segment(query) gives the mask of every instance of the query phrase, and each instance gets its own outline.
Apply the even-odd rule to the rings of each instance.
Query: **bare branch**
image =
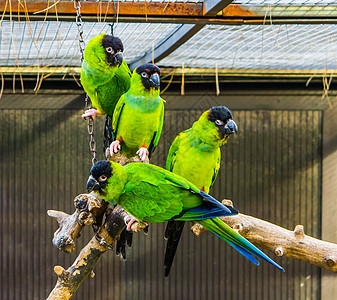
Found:
[[[95,193],[81,194],[74,199],[75,211],[72,215],[67,214],[61,211],[49,210],[48,215],[57,219],[60,228],[54,233],[53,244],[62,251],[69,253],[75,251],[75,245],[74,240],[79,237],[81,231],[85,225],[93,225],[96,233],[86,246],[80,252],[77,258],[72,265],[66,270],[61,266],[55,266],[54,271],[58,277],[56,285],[48,297],[49,300],[53,299],[70,299],[85,278],[89,277],[95,277],[93,269],[101,256],[108,249],[112,249],[113,245],[125,227],[125,221],[131,217],[126,211],[117,206],[112,210],[108,208],[109,204],[99,197]],[[123,165],[132,162],[139,162],[140,158],[136,157],[128,159],[121,154],[116,154],[111,159]],[[147,224],[137,222],[132,224],[131,230],[135,232],[142,230],[146,231]],[[102,226],[102,221],[105,214],[105,220]]]
[[[305,235],[303,225],[297,225],[293,231],[288,230],[276,225],[254,217],[242,214],[238,214],[238,215],[226,217],[221,217],[220,219],[237,231],[244,237],[255,245],[268,250],[279,256],[283,256],[295,259],[314,265],[321,267],[333,272],[337,272],[337,244],[327,242]],[[207,231],[201,225],[197,224],[191,227],[191,229],[195,235],[199,236],[202,232]],[[230,205],[232,204],[227,200],[223,200],[223,204]]]
[[[65,300],[70,299],[85,278],[94,276],[93,270],[101,255],[111,248],[125,227],[124,218],[129,215],[121,208],[117,206],[114,210],[108,209],[106,215],[105,223],[89,242],[81,251],[74,263],[66,271],[63,267],[59,266],[54,267],[54,271],[58,277],[56,285],[47,299],[51,300],[60,299]]]
[[[60,211],[48,210],[48,215],[55,218],[58,222],[59,228],[54,234],[53,243],[58,249],[64,252],[70,253],[75,250],[75,245],[74,240],[80,236],[80,233],[84,226],[94,224],[99,227],[101,224],[104,213],[108,206],[108,203],[93,194],[79,194],[74,200],[74,205],[76,209],[74,213],[70,215]]]

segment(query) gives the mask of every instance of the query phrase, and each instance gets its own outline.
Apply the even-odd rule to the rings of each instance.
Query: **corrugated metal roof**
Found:
[[[80,55],[78,43],[78,31],[75,22],[37,21],[30,21],[12,22],[4,20],[0,29],[1,38],[0,41],[0,66],[80,66]],[[125,46],[125,57],[127,61],[131,61],[141,56],[167,36],[180,25],[176,24],[140,23],[117,23],[113,32],[122,39]],[[86,43],[95,36],[103,32],[110,33],[110,26],[104,22],[85,22],[83,28],[84,34],[83,36]]]
[[[180,67],[183,62],[185,66],[194,67],[215,68],[216,62],[219,68],[244,69],[323,69],[328,68],[335,69],[337,66],[336,61],[337,46],[336,42],[333,38],[337,32],[337,25],[279,25],[265,26],[261,25],[253,26],[246,25],[242,26],[233,26],[207,25],[192,38],[167,57],[160,62],[161,65]]]
[[[337,1],[321,0],[235,0],[231,3],[235,4],[239,4],[243,7],[252,11],[257,14],[265,16],[271,16],[275,17],[280,16],[298,17],[311,16],[337,16]]]
[[[287,69],[291,70],[302,69],[333,69],[337,67],[336,62],[337,44],[333,37],[337,34],[337,24],[327,25],[260,25],[252,26],[248,25],[238,26],[207,25],[188,41],[157,64],[164,66],[171,66],[180,67],[183,62],[186,67],[215,68],[216,62],[219,68],[244,69]],[[11,22],[4,20],[1,29],[0,52],[0,66],[38,66],[80,66],[80,56],[77,38],[77,28],[74,22],[39,21],[31,22]],[[125,46],[125,58],[128,63],[141,56],[169,36],[181,24],[135,23],[119,23],[115,28],[115,34],[122,39]],[[107,23],[97,22],[86,22],[83,29],[85,42],[101,32],[110,32],[110,28]]]
[[[262,25],[207,25],[191,38],[168,56],[157,63],[166,67],[181,67],[184,62],[184,67],[205,68],[215,68],[216,63],[221,68],[231,69],[298,70],[323,70],[336,68],[336,44],[334,40],[337,30],[337,24],[271,25],[274,17],[294,18],[299,16],[312,17],[337,17],[337,2],[325,0],[234,0],[233,4],[238,4],[254,13],[265,17],[266,22]],[[76,25],[74,15],[74,22],[62,21],[20,21],[1,20],[0,25],[0,66],[80,66],[80,55],[78,43],[78,29]],[[116,23],[113,33],[121,38],[125,47],[124,57],[126,61],[130,63],[142,57],[173,35],[182,24],[143,22],[145,23]],[[110,33],[110,28],[103,18],[103,22],[84,22],[83,29],[85,43],[101,32]],[[147,0],[147,2],[204,2],[197,0]]]

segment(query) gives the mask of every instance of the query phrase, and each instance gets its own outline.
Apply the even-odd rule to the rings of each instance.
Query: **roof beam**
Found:
[[[122,1],[124,2],[117,2],[116,7],[119,13],[119,17],[128,16],[142,16],[145,22],[146,16],[165,16],[186,17],[203,16],[203,3],[190,3],[186,2],[182,3],[148,2],[150,3],[144,2]],[[61,18],[64,15],[69,15],[76,16],[76,12],[73,1],[58,1],[56,5],[52,4],[48,4],[49,2],[41,0],[25,2],[16,0],[11,0],[11,6],[9,5],[7,0],[0,0],[0,11],[10,13],[14,14],[21,13],[23,18],[26,11],[28,14],[39,15],[44,17],[46,13],[54,15],[57,13]],[[96,20],[100,18],[104,19],[105,15],[111,18],[115,14],[113,2],[91,1],[81,1],[81,16],[92,16],[96,17]]]
[[[161,60],[166,57],[180,46],[190,39],[193,36],[205,26],[205,24],[185,24],[181,26],[161,43],[155,47],[153,51],[149,51],[142,57],[134,61],[130,65],[131,71],[140,65],[153,61],[155,63]],[[204,8],[204,16],[213,13],[216,9],[216,13],[220,12],[223,9],[230,4],[234,0],[206,0]]]
[[[145,2],[119,2],[119,22],[136,22],[194,24],[203,25],[207,24],[230,25],[268,25],[272,24],[276,25],[287,24],[337,24],[337,9],[331,11],[324,14],[324,10],[319,15],[311,13],[312,7],[301,6],[295,15],[293,11],[278,13],[271,8],[272,18],[266,16],[260,8],[255,7],[253,11],[245,8],[237,4],[230,4],[221,10],[217,4],[216,0],[211,0],[199,3],[177,2],[164,2],[160,3],[156,2],[148,2],[145,8]],[[5,19],[20,20],[25,19],[25,10],[31,21],[49,20],[70,21],[74,21],[76,12],[72,1],[60,1],[55,5],[48,5],[48,1],[40,0],[27,2],[15,0],[11,0],[11,16],[8,0],[0,0],[0,11]],[[114,8],[112,2],[88,1],[82,1],[81,6],[82,19],[86,22],[97,21],[105,21],[110,22],[114,20]],[[221,2],[221,7],[229,1]],[[322,9],[328,7],[322,5]],[[302,16],[301,12],[306,12]],[[57,17],[56,12],[55,6],[57,9]]]
[[[230,4],[233,0],[205,0],[204,5],[204,15],[206,16],[210,16],[215,15],[218,13]]]

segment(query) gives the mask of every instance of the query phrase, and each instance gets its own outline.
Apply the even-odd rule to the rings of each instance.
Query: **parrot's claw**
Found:
[[[98,113],[99,112],[95,109],[91,108],[91,109],[86,110],[84,114],[82,114],[82,116],[84,119],[88,117],[91,117],[92,119],[96,119],[95,118]]]
[[[139,222],[136,218],[132,217],[133,218],[128,219],[127,224],[127,228],[125,228],[129,231],[131,231],[131,227],[133,223],[138,222]]]
[[[110,153],[111,157],[115,152],[115,154],[118,153],[118,152],[121,148],[120,142],[117,140],[113,142],[110,145]]]
[[[138,154],[139,156],[142,161],[143,163],[148,156],[149,154],[149,151],[146,149],[148,148],[142,147],[136,152],[137,156]]]

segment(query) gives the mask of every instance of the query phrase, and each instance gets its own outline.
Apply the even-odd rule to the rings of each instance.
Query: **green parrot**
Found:
[[[81,117],[90,117],[94,118],[97,114],[102,115],[106,115],[111,118],[115,107],[121,95],[127,92],[130,86],[131,73],[127,64],[123,59],[123,45],[121,40],[117,37],[103,33],[89,40],[84,53],[84,58],[81,71],[81,83],[84,89],[90,98],[94,109],[88,109]]]
[[[176,137],[171,146],[169,151],[166,165],[166,169],[185,178],[196,185],[203,192],[208,193],[217,176],[220,167],[221,155],[220,147],[225,144],[232,133],[237,133],[238,129],[236,124],[233,120],[232,114],[228,108],[224,106],[218,106],[210,109],[205,112],[200,116],[199,120],[194,123],[192,127],[182,132]],[[165,277],[169,274],[177,248],[185,223],[184,221],[169,221],[166,228],[165,237],[168,240],[164,259]]]
[[[111,161],[99,161],[91,168],[90,175],[87,182],[87,189],[96,193],[107,201],[111,203],[115,202],[133,216],[128,222],[127,230],[130,230],[132,223],[136,221],[147,222],[162,222],[175,220],[180,221],[195,221],[203,226],[224,240],[255,264],[259,266],[259,263],[253,255],[265,260],[284,272],[283,268],[276,263],[256,247],[219,219],[218,217],[234,215],[238,213],[236,209],[230,206],[226,206],[198,188],[186,179],[169,171],[154,165],[141,163],[130,163],[124,166]]]
[[[120,148],[121,152],[129,158],[138,155],[143,162],[146,157],[150,157],[158,143],[162,130],[164,115],[164,101],[160,96],[160,70],[156,65],[150,64],[146,64],[140,66],[133,71],[131,81],[131,86],[128,92],[123,95],[118,102],[114,111],[112,125],[112,129],[115,140],[110,146],[110,154],[117,153]]]

